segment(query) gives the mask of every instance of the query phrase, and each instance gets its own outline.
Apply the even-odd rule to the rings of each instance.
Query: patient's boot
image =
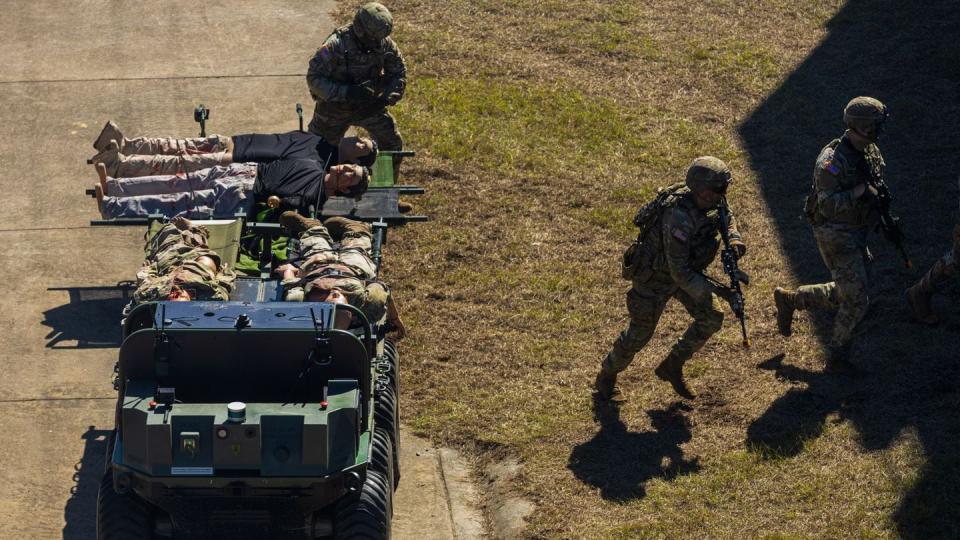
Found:
[[[372,235],[372,228],[370,224],[354,220],[341,216],[335,216],[325,220],[323,224],[327,229],[332,239],[339,241],[343,239],[346,234],[350,233]]]
[[[292,235],[298,235],[305,231],[322,224],[319,220],[303,216],[295,211],[287,211],[282,213],[279,219],[280,225]]]
[[[120,143],[124,141],[123,135],[118,126],[111,120],[106,123],[95,141],[94,141],[93,146],[98,152],[102,152],[108,148],[111,140],[119,141],[117,142]]]
[[[119,153],[119,148],[118,144],[115,140],[111,140],[105,149],[90,159],[95,164],[93,165],[102,164],[105,168],[106,175],[117,177],[116,171],[123,157]]]
[[[118,163],[114,177],[133,177],[159,175],[170,175],[193,172],[223,164],[224,152],[213,154],[173,155],[140,155],[124,156]]]

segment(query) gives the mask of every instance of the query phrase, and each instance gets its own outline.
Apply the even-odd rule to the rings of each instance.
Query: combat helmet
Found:
[[[882,127],[888,116],[887,107],[881,102],[875,98],[864,96],[854,97],[846,106],[843,115],[844,123],[848,128],[852,128],[862,133],[871,133],[875,128],[874,137],[882,131]]]
[[[692,190],[697,190],[706,188],[719,193],[724,193],[731,180],[731,174],[727,165],[721,160],[712,156],[702,156],[694,159],[687,171],[685,182],[686,186]]]
[[[383,5],[377,2],[370,2],[360,7],[356,13],[353,22],[353,26],[363,40],[369,43],[378,43],[387,37],[392,32],[393,22],[392,16],[388,9]]]

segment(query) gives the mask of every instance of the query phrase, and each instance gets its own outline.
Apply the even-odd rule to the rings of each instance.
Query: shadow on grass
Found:
[[[645,483],[652,478],[672,479],[678,475],[696,472],[700,467],[697,459],[689,460],[684,458],[680,445],[691,438],[689,422],[683,413],[689,411],[689,407],[680,403],[675,403],[665,410],[651,410],[647,412],[655,430],[646,432],[631,432],[620,418],[620,411],[618,406],[604,402],[594,397],[593,408],[595,420],[600,424],[600,431],[590,440],[573,448],[567,466],[579,480],[600,488],[602,498],[609,500],[623,501],[645,497]]]
[[[107,440],[112,430],[100,430],[91,425],[81,437],[85,442],[83,454],[75,466],[73,478],[75,484],[71,489],[71,495],[64,506],[64,517],[63,540],[86,540],[96,537],[96,510],[99,485],[104,471]]]
[[[71,287],[49,288],[50,291],[68,291],[70,302],[46,311],[42,323],[52,329],[45,337],[48,341],[46,347],[56,349],[118,348],[121,342],[121,330],[119,324],[123,308],[130,301],[130,293],[134,288],[132,283],[122,282],[115,286],[109,287]],[[62,342],[76,341],[76,345],[67,345]]]
[[[854,426],[865,449],[887,449],[905,431],[915,432],[927,462],[916,483],[909,486],[893,518],[900,535],[907,538],[960,537],[960,495],[949,487],[960,484],[960,421],[956,412],[960,399],[955,362],[960,346],[956,290],[950,290],[949,323],[933,330],[910,322],[901,298],[903,289],[918,278],[947,248],[956,212],[956,178],[960,147],[956,133],[960,118],[960,10],[956,0],[905,2],[897,0],[851,0],[827,23],[827,37],[741,125],[740,132],[792,270],[803,284],[829,280],[807,225],[800,217],[801,202],[809,188],[814,160],[822,146],[842,133],[842,108],[848,100],[857,95],[871,95],[887,103],[892,115],[880,147],[884,154],[896,212],[902,216],[916,270],[906,271],[896,253],[875,234],[870,242],[877,259],[871,277],[872,309],[857,331],[852,359],[864,372],[852,377],[792,368],[789,356],[767,360],[759,367],[775,371],[779,377],[804,383],[805,388],[792,390],[777,400],[748,430],[747,446],[771,456],[792,456],[801,452],[805,441],[822,433],[827,416],[834,412]],[[829,335],[831,318],[816,317],[813,323],[821,340]]]

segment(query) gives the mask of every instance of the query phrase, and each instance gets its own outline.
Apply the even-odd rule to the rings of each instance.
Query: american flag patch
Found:
[[[673,229],[672,234],[675,238],[685,243],[688,239],[687,233],[678,228],[674,228],[676,229]]]
[[[827,171],[831,174],[835,175],[839,174],[840,170],[839,166],[831,160],[826,161],[824,166]]]

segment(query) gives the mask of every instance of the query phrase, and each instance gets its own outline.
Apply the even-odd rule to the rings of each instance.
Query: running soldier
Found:
[[[879,223],[880,216],[876,189],[870,185],[873,178],[881,178],[885,164],[876,143],[888,115],[886,105],[871,97],[856,97],[846,105],[843,115],[846,130],[839,139],[835,139],[822,149],[816,161],[811,190],[804,209],[809,220],[822,258],[832,277],[832,282],[802,286],[793,291],[778,287],[774,291],[778,328],[782,335],[791,336],[794,311],[815,308],[837,310],[829,343],[828,363],[834,367],[847,363],[854,330],[864,317],[869,307],[867,287],[867,266],[871,258],[867,245],[867,232]]]
[[[719,297],[731,303],[735,295],[733,290],[707,278],[702,272],[716,257],[720,244],[719,209],[731,180],[731,175],[726,163],[714,157],[707,156],[696,158],[687,170],[685,184],[676,184],[660,191],[656,199],[642,207],[633,221],[641,230],[637,240],[624,255],[623,277],[632,281],[632,287],[626,296],[630,320],[628,328],[621,333],[603,362],[595,383],[597,394],[603,399],[618,401],[624,399],[616,384],[617,374],[627,368],[635,356],[650,340],[667,302],[673,297],[681,302],[694,319],[667,356],[655,369],[655,376],[670,383],[679,396],[690,399],[694,397],[684,382],[682,370],[684,364],[722,327],[723,312]],[[731,214],[728,231],[731,244],[741,257],[747,249]]]

